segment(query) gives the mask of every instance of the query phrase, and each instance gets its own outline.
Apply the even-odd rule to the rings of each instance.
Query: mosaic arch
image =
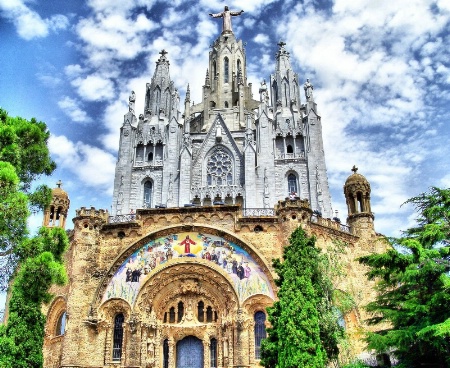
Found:
[[[231,241],[225,239],[219,236],[197,232],[181,232],[159,237],[149,241],[131,254],[119,267],[110,281],[102,298],[102,303],[112,298],[120,298],[126,300],[132,307],[142,287],[160,268],[159,266],[169,262],[173,259],[185,257],[194,258],[201,258],[215,264],[228,274],[241,303],[253,295],[262,294],[274,299],[274,292],[266,275],[256,261],[245,249]]]

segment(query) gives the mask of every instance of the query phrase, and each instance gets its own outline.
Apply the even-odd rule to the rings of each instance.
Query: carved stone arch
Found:
[[[254,295],[244,301],[243,306],[247,312],[249,316],[253,316],[257,311],[261,311],[265,313],[267,316],[266,308],[273,305],[274,301],[269,297],[267,295],[259,294],[258,295]]]
[[[108,324],[112,324],[116,315],[120,313],[123,313],[125,321],[129,320],[131,316],[131,308],[130,304],[126,301],[122,299],[117,298],[113,298],[106,301],[99,307],[99,319],[107,323]]]
[[[168,226],[161,230],[148,234],[132,244],[120,254],[116,258],[107,272],[100,282],[94,295],[91,306],[95,313],[101,305],[102,299],[109,283],[121,265],[125,262],[128,257],[141,248],[150,241],[166,235],[189,231],[194,232],[199,232],[218,236],[243,248],[252,258],[267,278],[270,288],[275,292],[277,288],[274,281],[274,277],[267,262],[256,247],[232,233],[227,231],[207,226],[198,223],[194,223],[189,225],[180,225]],[[176,260],[170,260],[164,265],[168,266],[176,263]],[[202,261],[196,258],[191,261]],[[186,258],[178,258],[182,260]]]
[[[52,302],[48,310],[46,318],[45,333],[45,338],[51,339],[57,337],[56,330],[59,318],[61,317],[62,313],[66,312],[67,306],[67,302],[64,296],[57,296]]]
[[[137,314],[149,315],[149,311],[153,311],[157,319],[162,320],[169,307],[177,304],[180,300],[184,302],[186,312],[190,307],[192,313],[197,314],[197,304],[188,305],[189,301],[197,301],[201,299],[211,304],[215,311],[225,310],[228,311],[235,310],[239,305],[239,299],[234,288],[232,280],[229,277],[220,267],[212,263],[202,259],[178,258],[164,264],[150,277],[142,288],[136,300],[134,309]],[[198,321],[196,317],[190,322],[195,323]]]

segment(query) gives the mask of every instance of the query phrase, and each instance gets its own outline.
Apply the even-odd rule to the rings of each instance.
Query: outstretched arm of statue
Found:
[[[223,12],[221,13],[217,13],[215,14],[209,13],[209,15],[215,18],[223,17]]]
[[[230,15],[234,16],[238,16],[241,15],[244,11],[245,10],[241,10],[239,11],[234,11],[236,12],[231,11],[230,14]]]

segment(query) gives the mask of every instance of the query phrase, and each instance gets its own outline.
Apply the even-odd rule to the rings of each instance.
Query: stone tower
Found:
[[[52,189],[52,200],[49,206],[46,207],[44,211],[44,216],[42,226],[49,227],[60,227],[64,229],[66,225],[66,219],[70,204],[70,201],[67,193],[61,188],[63,182],[59,181],[57,183],[57,188]]]
[[[151,83],[146,84],[145,111],[137,118],[134,110],[135,96],[133,91],[130,97],[128,110],[121,130],[119,152],[116,168],[112,209],[112,215],[127,214],[137,209],[161,207],[206,206],[217,204],[239,204],[245,209],[264,209],[272,211],[277,202],[288,197],[307,199],[314,210],[329,218],[333,217],[323,148],[321,118],[312,94],[313,87],[308,79],[304,86],[305,100],[302,104],[299,76],[294,72],[284,42],[279,43],[275,63],[275,71],[267,85],[265,81],[260,85],[258,101],[252,97],[252,84],[247,81],[246,53],[242,40],[237,40],[231,28],[231,17],[242,13],[226,11],[211,16],[224,18],[223,31],[211,46],[202,93],[202,102],[191,104],[189,85],[186,93],[183,120],[180,113],[178,93],[170,79],[167,52],[162,50]]]
[[[354,165],[352,169],[353,174],[348,177],[344,186],[344,193],[346,200],[348,211],[347,223],[352,229],[355,235],[358,235],[370,233],[374,231],[374,216],[371,210],[370,196],[371,190],[370,184],[365,177],[357,172],[358,168]]]

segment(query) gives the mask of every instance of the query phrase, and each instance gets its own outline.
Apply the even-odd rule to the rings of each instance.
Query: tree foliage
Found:
[[[51,301],[51,295],[48,291],[52,284],[62,285],[67,281],[62,256],[68,245],[67,237],[64,230],[60,228],[47,229],[42,227],[37,236],[21,243],[21,255],[22,261],[12,284],[9,306],[9,318],[6,326],[0,326],[0,367],[5,368],[37,368],[42,367],[43,359],[42,350],[44,335],[45,316],[41,313],[41,304]]]
[[[279,300],[268,310],[269,320],[272,326],[268,331],[268,337],[262,342],[261,351],[261,364],[268,368],[325,367],[328,361],[336,357],[338,353],[337,345],[341,330],[337,323],[337,319],[332,307],[332,285],[322,268],[324,257],[315,246],[315,237],[306,237],[305,233],[300,227],[291,234],[290,243],[284,248],[283,263],[278,259],[272,263],[279,277],[276,282],[279,287],[278,296]]]
[[[68,244],[68,239],[64,230],[60,228],[49,229],[41,228],[37,236],[30,238],[27,229],[27,219],[31,211],[38,211],[51,201],[51,190],[45,186],[41,186],[31,192],[32,182],[42,174],[49,175],[56,167],[49,155],[47,144],[49,133],[45,124],[34,119],[10,118],[4,110],[0,109],[0,289],[4,291],[9,284],[10,288],[8,324],[0,326],[0,368],[41,368],[43,361],[42,350],[44,335],[45,316],[41,312],[42,303],[50,301],[49,287],[53,284],[63,284],[67,280],[63,264],[63,254]]]
[[[374,316],[368,321],[374,325],[386,322],[390,327],[381,331],[368,334],[367,339],[370,348],[383,352],[393,350],[400,363],[399,367],[418,367],[423,365],[439,367],[446,367],[450,366],[450,228],[450,189],[441,189],[433,187],[428,193],[424,193],[407,201],[413,204],[419,213],[416,226],[406,230],[400,238],[391,239],[391,248],[382,254],[371,255],[360,258],[360,262],[370,267],[368,274],[369,279],[377,281],[378,297],[366,307]]]
[[[47,143],[50,134],[45,124],[34,119],[28,120],[18,117],[9,117],[5,110],[0,109],[0,291],[5,291],[12,273],[16,267],[19,260],[16,254],[15,249],[28,234],[26,224],[30,211],[35,212],[44,208],[51,201],[51,189],[45,186],[38,186],[35,190],[31,191],[32,182],[42,175],[50,175],[56,167],[49,154]]]

